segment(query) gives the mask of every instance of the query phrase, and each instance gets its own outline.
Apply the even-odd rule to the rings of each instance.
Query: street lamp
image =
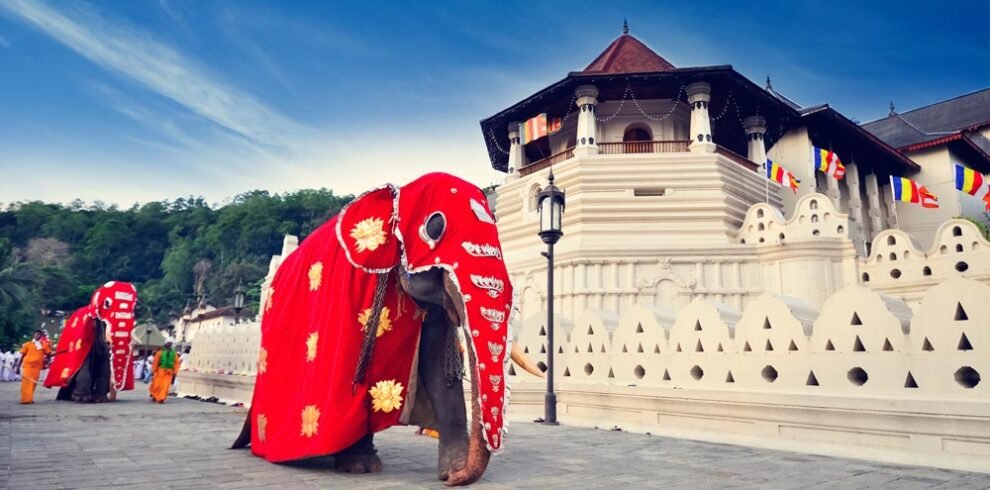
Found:
[[[244,297],[245,291],[243,287],[241,282],[239,282],[234,291],[234,303],[233,307],[235,312],[235,324],[239,324],[239,317],[240,313],[244,306]]]
[[[547,244],[548,250],[541,254],[548,259],[547,292],[547,391],[545,395],[545,410],[544,425],[557,425],[556,410],[556,397],[553,386],[554,376],[554,311],[553,307],[554,285],[554,258],[553,251],[554,245],[563,234],[562,229],[562,221],[565,205],[565,193],[554,185],[554,176],[551,167],[548,179],[549,185],[538,194],[538,207],[540,215],[540,228],[539,235],[543,242]]]

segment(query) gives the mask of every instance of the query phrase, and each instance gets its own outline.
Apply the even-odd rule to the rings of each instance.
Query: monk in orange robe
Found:
[[[21,390],[21,404],[32,404],[36,386],[40,382],[39,378],[43,367],[45,357],[52,354],[50,343],[43,339],[44,335],[43,331],[39,330],[35,332],[32,340],[24,343],[20,351],[22,355],[19,365],[22,379]]]
[[[172,343],[167,341],[162,349],[155,354],[152,367],[153,376],[152,381],[149,387],[149,392],[153,402],[159,403],[163,403],[167,397],[175,375],[178,371],[180,366],[180,359],[178,355],[172,348]]]

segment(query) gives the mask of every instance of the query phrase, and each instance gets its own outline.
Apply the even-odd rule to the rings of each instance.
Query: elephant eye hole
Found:
[[[441,238],[445,230],[445,218],[443,214],[439,212],[434,212],[428,217],[421,230],[421,237],[428,242],[436,242]]]

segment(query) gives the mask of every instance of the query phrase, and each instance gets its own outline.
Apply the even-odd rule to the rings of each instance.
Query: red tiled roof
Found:
[[[676,67],[633,36],[628,34],[623,34],[614,41],[590,64],[580,73],[605,73],[614,74],[656,72],[672,70]]]

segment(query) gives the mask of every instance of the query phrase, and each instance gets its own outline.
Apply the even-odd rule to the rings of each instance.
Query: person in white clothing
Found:
[[[143,378],[144,363],[143,359],[138,358],[133,361],[133,369],[134,371],[133,376],[135,380],[139,380]]]
[[[13,356],[11,353],[0,351],[0,382],[4,382],[9,381],[12,376],[13,364]]]
[[[13,364],[14,368],[12,369],[10,381],[20,381],[21,377],[18,369],[17,368],[20,364],[20,362],[22,355],[20,351],[13,352]]]

